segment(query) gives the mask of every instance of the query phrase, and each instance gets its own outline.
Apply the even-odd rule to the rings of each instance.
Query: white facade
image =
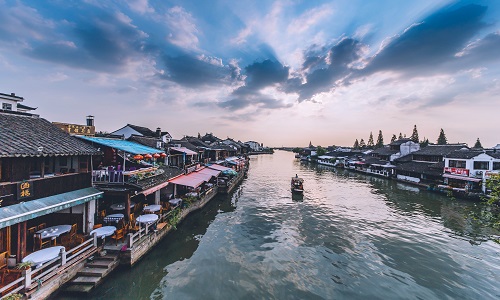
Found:
[[[391,155],[390,160],[391,162],[398,158],[405,156],[413,152],[420,150],[420,144],[412,141],[408,141],[408,142],[403,143],[400,145],[400,149],[398,153]]]
[[[249,142],[245,142],[245,144],[249,145],[249,146],[252,150],[253,151],[262,151],[262,146],[258,143],[254,141],[247,141]]]
[[[22,102],[24,98],[16,96],[13,94],[9,95],[0,93],[0,102],[1,104],[0,109],[4,110],[13,111],[18,111],[17,104],[18,102]]]
[[[469,159],[455,158],[451,158],[445,157],[445,167],[444,172],[447,173],[466,177],[477,178],[481,179],[483,182],[483,193],[485,190],[485,180],[493,173],[500,173],[500,159],[492,157],[486,153],[481,153]]]

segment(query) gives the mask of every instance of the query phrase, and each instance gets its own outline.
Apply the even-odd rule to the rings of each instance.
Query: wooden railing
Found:
[[[22,271],[22,276],[11,283],[0,289],[0,294],[14,287],[16,287],[7,293],[2,297],[21,292],[32,294],[34,290],[40,288],[42,285],[56,276],[64,269],[68,268],[77,263],[85,259],[97,250],[97,237],[95,234],[81,244],[67,251],[63,248],[60,253],[59,256],[45,263],[40,267],[33,270],[31,268]]]

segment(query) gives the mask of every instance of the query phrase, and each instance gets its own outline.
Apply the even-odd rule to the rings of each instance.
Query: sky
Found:
[[[472,147],[478,137],[485,148],[500,143],[498,125],[500,106],[500,1],[377,0],[299,1],[246,1],[200,1],[128,0],[112,1],[84,0],[0,1],[0,93],[13,93],[24,98],[23,104],[37,108],[36,113],[49,121],[85,124],[86,115],[95,115],[96,131],[113,132],[129,123],[170,132],[175,139],[209,132],[221,138],[229,137],[243,141],[257,141],[269,146],[343,145],[352,146],[356,138],[367,141],[371,131],[376,139],[380,129],[387,144],[394,133],[410,136],[416,124],[420,138],[436,142],[442,127],[449,142],[466,142]]]

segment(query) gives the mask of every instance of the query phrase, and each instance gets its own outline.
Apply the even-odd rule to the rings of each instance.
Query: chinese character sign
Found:
[[[29,198],[33,196],[33,191],[32,182],[30,181],[24,181],[17,184],[18,200],[23,200],[21,199]]]
[[[448,173],[456,175],[469,176],[469,171],[468,169],[458,168],[445,167],[444,170],[445,173]]]

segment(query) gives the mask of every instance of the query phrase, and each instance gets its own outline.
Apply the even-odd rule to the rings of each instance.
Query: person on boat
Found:
[[[298,178],[298,174],[296,174],[296,178]]]

